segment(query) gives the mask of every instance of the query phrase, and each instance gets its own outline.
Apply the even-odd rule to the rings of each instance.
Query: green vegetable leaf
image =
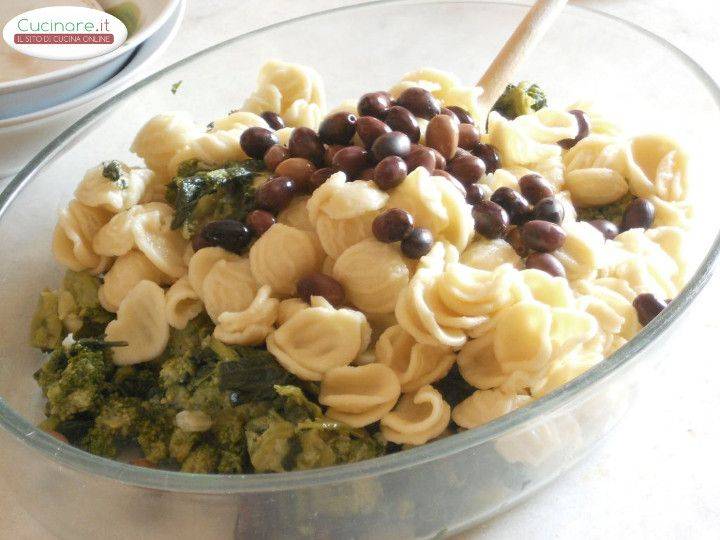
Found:
[[[271,400],[277,396],[275,386],[293,384],[297,381],[295,377],[278,364],[273,355],[264,350],[247,347],[236,347],[235,349],[239,356],[239,360],[222,362],[218,365],[219,381],[219,388],[223,391],[233,391],[239,403],[254,401]]]
[[[103,162],[103,168],[102,175],[109,180],[118,183],[118,186],[122,189],[127,189],[127,181],[126,181],[122,163],[116,160],[112,160],[107,162]]]
[[[185,238],[190,238],[208,222],[223,219],[243,220],[254,204],[253,180],[265,166],[261,161],[249,160],[241,163],[233,162],[222,168],[210,170],[203,170],[203,164],[195,160],[190,160],[179,167],[179,175],[168,185],[167,198],[168,202],[175,207],[175,215],[171,226],[175,229],[181,229]]]
[[[172,94],[176,94],[183,82],[182,80],[175,82],[171,87],[171,92]]]

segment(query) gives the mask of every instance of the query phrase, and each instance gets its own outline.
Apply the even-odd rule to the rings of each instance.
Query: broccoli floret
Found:
[[[249,457],[255,471],[260,472],[279,472],[290,470],[291,464],[286,462],[292,448],[291,441],[295,435],[295,426],[291,423],[286,421],[272,410],[268,415],[253,419],[248,424],[246,431],[247,444]]]
[[[47,408],[49,414],[57,417],[61,420],[65,420],[80,412],[97,411],[99,405],[102,401],[102,395],[113,372],[114,366],[103,350],[92,349],[78,342],[66,353],[59,349],[53,353],[48,362],[34,375],[48,401]]]
[[[86,272],[77,272],[67,271],[62,285],[57,291],[45,291],[41,294],[39,304],[31,323],[31,345],[43,349],[52,349],[60,346],[62,340],[68,333],[72,332],[76,338],[101,336],[106,326],[112,319],[112,315],[101,307],[98,298],[98,291],[100,284],[100,280]]]
[[[506,118],[511,120],[522,115],[529,114],[534,111],[537,111],[547,106],[547,100],[544,92],[540,89],[538,85],[525,81],[515,85],[509,84],[503,93],[493,106],[491,110],[497,112]]]
[[[257,472],[274,472],[315,468],[341,463],[349,463],[384,454],[384,446],[363,429],[353,429],[339,422],[333,421],[324,417],[319,406],[307,399],[299,388],[292,386],[275,386],[278,396],[272,403],[272,410],[248,420],[245,432],[249,457],[252,465]]]
[[[182,431],[180,428],[175,428],[172,434],[169,443],[169,455],[179,463],[184,462],[191,452],[196,444],[200,441],[201,435],[200,433]]]
[[[239,474],[245,471],[245,459],[244,454],[225,450],[220,450],[220,459],[217,468],[217,472],[223,474]]]
[[[93,426],[84,438],[81,445],[89,452],[93,454],[105,457],[112,458],[116,457],[117,453],[116,435],[112,430],[99,426]]]
[[[240,163],[234,162],[228,163],[224,167],[212,170],[202,170],[202,164],[195,160],[182,164],[179,168],[180,175],[174,178],[167,188],[167,201],[176,208],[172,228],[181,230],[184,238],[190,238],[208,222],[224,219],[243,220],[254,204],[254,195],[253,180],[265,166],[262,161],[248,160]]]
[[[53,349],[59,347],[63,338],[64,332],[63,324],[58,315],[58,293],[47,290],[41,293],[36,311],[31,322],[31,335],[30,342],[33,347],[44,349]]]
[[[174,430],[174,411],[154,402],[144,402],[142,409],[142,415],[138,422],[136,439],[144,454],[145,458],[154,463],[157,463],[168,458],[169,454],[169,443]]]
[[[191,452],[183,462],[181,467],[181,471],[191,473],[212,473],[216,471],[218,466],[219,454],[218,450],[207,444],[202,444]]]
[[[228,450],[235,450],[244,446],[245,440],[245,434],[244,429],[247,418],[244,410],[240,407],[224,408],[216,415],[213,418],[212,432],[219,445]]]
[[[94,424],[82,441],[82,445],[90,452],[94,454],[109,457],[117,456],[117,448],[118,442],[130,438],[135,433],[140,412],[141,402],[136,398],[113,397],[105,401],[101,407]]]
[[[185,354],[189,354],[200,348],[208,336],[212,334],[214,327],[212,320],[205,314],[202,314],[188,322],[185,328],[181,330],[173,329],[171,332],[169,341],[165,355],[169,357],[177,356]]]
[[[590,221],[598,219],[604,219],[612,222],[619,227],[625,210],[635,197],[630,193],[628,193],[620,199],[610,204],[595,207],[577,208],[577,217],[579,221]]]

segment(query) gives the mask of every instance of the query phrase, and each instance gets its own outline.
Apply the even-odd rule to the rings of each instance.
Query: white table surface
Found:
[[[676,335],[668,345],[674,353],[646,385],[637,404],[606,442],[582,463],[528,501],[461,536],[465,540],[479,538],[619,539],[624,538],[683,539],[720,538],[720,390],[720,361],[714,344],[720,325],[716,302],[720,295],[720,279],[714,279],[699,300],[683,335]],[[592,7],[634,22],[662,36],[695,58],[716,80],[720,80],[720,5],[717,0],[578,0],[573,3]],[[350,0],[189,0],[188,12],[179,35],[156,67],[160,68],[224,38],[274,22],[315,11],[358,2]],[[49,540],[53,538],[13,502],[13,494],[3,489],[0,479],[0,540]]]

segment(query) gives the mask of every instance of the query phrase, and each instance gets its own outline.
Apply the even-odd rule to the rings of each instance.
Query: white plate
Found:
[[[177,32],[185,12],[186,0],[177,0],[176,8],[162,27],[141,45],[124,68],[116,75],[106,82],[87,93],[68,101],[44,110],[0,121],[0,178],[12,175],[16,172],[48,143],[70,125],[102,101],[119,92],[145,75],[148,65],[164,51]]]

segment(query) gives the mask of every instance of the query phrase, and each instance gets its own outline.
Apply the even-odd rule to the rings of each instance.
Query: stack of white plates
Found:
[[[70,125],[95,106],[147,74],[147,66],[163,52],[177,31],[185,10],[185,0],[135,0],[139,15],[137,28],[123,45],[107,54],[44,74],[6,82],[0,82],[0,178],[12,175],[49,142]],[[118,0],[97,0],[105,8],[118,4]]]

